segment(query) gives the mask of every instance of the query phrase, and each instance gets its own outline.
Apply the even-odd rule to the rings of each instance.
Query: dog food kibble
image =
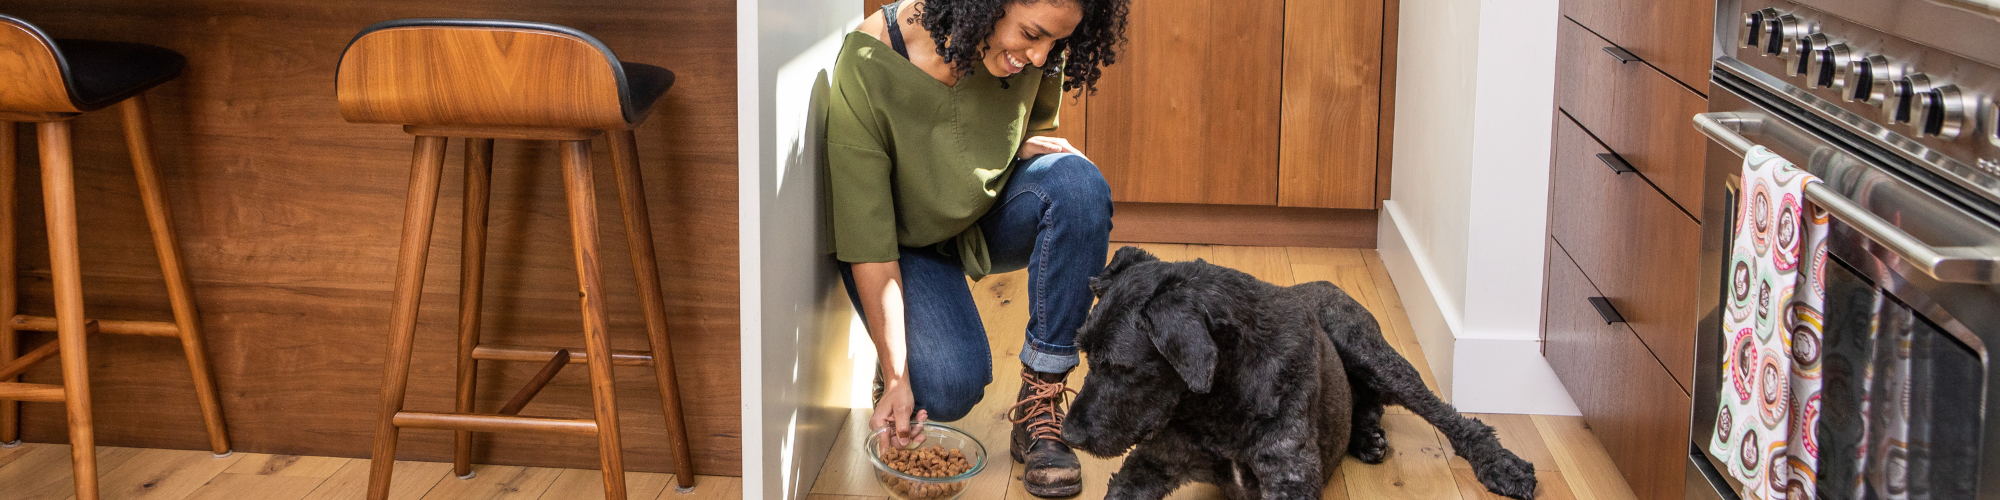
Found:
[[[971,469],[971,464],[960,449],[947,449],[935,446],[910,450],[890,448],[883,451],[881,457],[891,468],[911,476],[930,478],[949,477],[965,473]],[[952,498],[964,488],[964,483],[935,484],[900,478],[885,472],[877,471],[883,483],[899,498],[918,500]]]

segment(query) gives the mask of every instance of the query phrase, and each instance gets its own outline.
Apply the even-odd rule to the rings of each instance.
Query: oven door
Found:
[[[1696,118],[1697,126],[1712,138],[1707,155],[1707,198],[1704,202],[1701,301],[1707,307],[1697,334],[1691,461],[1706,462],[1707,481],[1748,498],[1747,488],[1800,487],[1791,485],[1744,485],[1725,472],[1751,457],[1708,456],[1708,445],[1718,431],[1718,411],[1725,383],[1721,357],[1728,355],[1721,324],[1729,279],[1726,268],[1743,149],[1763,145],[1826,181],[1807,196],[1833,215],[1829,234],[1825,322],[1822,338],[1793,341],[1794,360],[1820,364],[1825,385],[1820,404],[1817,487],[1819,498],[2000,499],[2000,471],[2000,435],[1984,417],[1990,405],[2000,401],[1985,344],[2000,341],[2000,271],[1993,256],[2000,255],[2000,227],[1955,205],[1897,174],[1895,155],[1795,116],[1796,108],[1766,104],[1720,74],[1711,97],[1711,112]]]

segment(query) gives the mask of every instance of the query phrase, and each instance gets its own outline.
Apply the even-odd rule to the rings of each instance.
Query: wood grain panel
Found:
[[[1559,21],[1556,96],[1557,106],[1571,114],[1586,130],[1627,161],[1689,213],[1700,214],[1705,138],[1689,124],[1693,115],[1707,111],[1706,99],[1643,63],[1620,63],[1601,49],[1613,45],[1569,20]]]
[[[1374,210],[1326,209],[1262,206],[1176,204],[1119,202],[1115,204],[1112,237],[1114,241],[1340,248],[1375,248],[1377,216]]]
[[[1682,498],[1691,399],[1630,330],[1619,323],[1607,325],[1586,299],[1600,294],[1554,240],[1549,240],[1545,312],[1546,357],[1578,405],[1587,423],[1638,498],[1648,500],[1678,500]]]
[[[1697,265],[1700,227],[1636,174],[1616,174],[1595,156],[1606,152],[1570,120],[1559,117],[1552,177],[1551,237],[1560,243],[1669,372],[1684,391],[1691,386],[1696,323],[1699,313],[1696,302]]]
[[[1079,150],[1089,156],[1093,151],[1089,149],[1088,134],[1088,89],[1081,89],[1064,95],[1059,113],[1058,129],[1055,135],[1066,139]]]
[[[182,52],[190,59],[186,74],[149,92],[159,164],[237,451],[343,457],[366,457],[380,387],[390,293],[413,139],[394,125],[349,125],[339,114],[333,83],[340,53],[361,28],[382,20],[412,17],[511,18],[575,26],[602,40],[623,59],[670,68],[681,78],[636,133],[667,301],[668,317],[698,474],[740,475],[735,122],[734,2],[714,0],[668,2],[477,0],[422,4],[391,0],[324,2],[265,0],[150,2],[135,0],[18,0],[7,3],[7,13],[35,22],[54,36],[149,43]],[[575,274],[554,144],[496,140],[484,323],[488,340],[509,344],[581,346]],[[141,320],[167,320],[169,308],[115,113],[92,113],[75,119],[78,195],[93,201],[79,210],[85,302],[94,316]],[[172,340],[122,337],[90,341],[99,442],[104,445],[196,449],[207,447],[186,366]],[[460,149],[451,147],[426,287],[408,407],[416,412],[451,409],[457,288]],[[611,344],[616,349],[645,350],[644,329],[610,168],[596,177]],[[671,468],[657,390],[646,368],[618,368],[626,463],[633,471],[668,472]],[[595,468],[598,460],[588,439],[510,433],[480,436],[477,463]],[[22,314],[52,313],[39,194],[23,189],[19,215]],[[530,414],[575,418],[590,415],[581,369],[558,378],[526,411]],[[491,411],[540,366],[534,363],[482,363],[480,406]],[[451,432],[412,430],[402,435],[403,458],[449,462]],[[23,404],[26,440],[64,443],[60,406]],[[20,183],[37,185],[32,148],[25,148]],[[46,366],[26,374],[29,382],[54,383],[56,372]],[[592,163],[611,165],[605,144],[594,145]],[[51,336],[31,332],[22,343],[36,346]]]
[[[12,22],[0,21],[0,109],[19,112],[79,112],[69,97],[59,66],[54,56],[52,42],[39,36],[27,27]]]
[[[1375,205],[1377,132],[1381,93],[1383,2],[1379,0],[1321,0],[1285,2],[1285,16],[1278,206],[1372,209]]]
[[[618,90],[620,84],[609,61],[586,40],[563,34],[535,30],[450,27],[405,27],[374,31],[354,41],[341,57],[336,86],[342,116],[352,122],[417,125],[621,128],[627,123]]]
[[[1391,194],[1394,124],[1396,96],[1400,0],[1384,0],[1382,27],[1380,31],[1383,39],[1381,57],[1383,62],[1380,77],[1378,105],[1379,109],[1378,117],[1376,153],[1376,201],[1373,208],[1380,209],[1382,200],[1386,200]]]
[[[1650,64],[1700,93],[1708,93],[1708,73],[1712,63],[1711,52],[1715,3],[1698,1],[1615,0],[1570,0],[1561,2],[1561,13],[1631,52]]]
[[[1107,91],[1091,97],[1088,134],[1093,146],[1092,157],[1104,171],[1116,201],[1272,205],[1276,204],[1284,4],[1283,0],[1157,0],[1132,3],[1128,19],[1128,42],[1117,65],[1106,68],[1099,85]]]

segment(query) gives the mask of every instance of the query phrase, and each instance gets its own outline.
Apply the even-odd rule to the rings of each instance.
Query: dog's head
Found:
[[[1120,249],[1103,272],[1089,285],[1099,300],[1080,329],[1077,344],[1090,360],[1088,377],[1064,424],[1064,440],[1074,447],[1102,456],[1120,455],[1167,422],[1178,402],[1189,393],[1209,393],[1215,378],[1219,351],[1210,331],[1234,328],[1235,320],[1226,312],[1209,310],[1230,300],[1203,283],[1205,271],[1214,267],[1202,263],[1167,263],[1134,246]]]

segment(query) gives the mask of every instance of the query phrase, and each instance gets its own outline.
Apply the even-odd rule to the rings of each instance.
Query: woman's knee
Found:
[[[964,418],[983,398],[986,386],[990,381],[990,369],[985,373],[972,373],[968,370],[932,381],[932,387],[926,387],[919,397],[919,406],[925,410],[930,420],[945,422],[955,421]]]
[[[1051,203],[1070,213],[1064,215],[1108,222],[1112,205],[1110,189],[1106,180],[1097,166],[1087,158],[1079,155],[1063,153],[1037,159],[1024,174],[1034,182]]]

